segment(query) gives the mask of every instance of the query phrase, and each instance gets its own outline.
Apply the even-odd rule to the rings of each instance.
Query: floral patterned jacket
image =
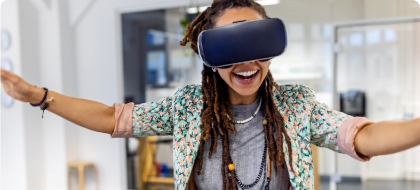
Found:
[[[295,84],[286,84],[274,89],[273,95],[277,110],[283,116],[287,132],[291,140],[292,151],[288,150],[286,142],[282,143],[289,172],[289,177],[294,189],[301,190],[314,189],[314,172],[311,148],[310,144],[327,148],[340,153],[345,153],[361,161],[367,161],[371,158],[354,152],[354,139],[359,129],[363,126],[374,123],[363,117],[353,117],[341,112],[329,109],[326,104],[321,103],[316,100],[314,91],[307,86]],[[116,125],[112,137],[138,137],[162,135],[173,135],[173,154],[175,189],[184,190],[190,177],[200,144],[201,132],[200,126],[201,122],[200,115],[203,105],[200,85],[188,85],[177,90],[174,96],[164,98],[157,102],[150,102],[136,105],[132,103],[124,104],[114,104],[115,109]],[[292,152],[292,165],[294,169],[294,173],[290,170],[288,155]]]

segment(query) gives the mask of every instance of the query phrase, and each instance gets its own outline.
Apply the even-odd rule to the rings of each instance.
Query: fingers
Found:
[[[3,88],[3,85],[6,84],[6,80],[4,76],[4,70],[0,68],[0,87]]]
[[[14,84],[16,84],[19,80],[20,78],[14,74],[10,72],[3,69],[1,69],[1,79],[4,80],[4,79],[9,81]]]
[[[7,79],[10,72],[9,72],[5,70],[1,69],[1,78],[6,78]]]
[[[6,90],[6,85],[4,80],[1,80],[1,87],[5,92]]]

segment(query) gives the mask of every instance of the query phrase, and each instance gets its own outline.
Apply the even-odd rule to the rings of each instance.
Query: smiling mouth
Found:
[[[256,75],[259,71],[260,70],[256,70],[254,71],[250,71],[244,72],[234,73],[234,75],[244,80],[248,80],[252,79],[252,77]]]

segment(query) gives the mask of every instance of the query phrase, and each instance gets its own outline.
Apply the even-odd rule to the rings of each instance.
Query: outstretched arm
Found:
[[[360,153],[367,156],[374,156],[381,155],[390,154],[398,152],[420,145],[420,118],[409,121],[384,121],[368,125],[362,128],[357,134],[354,143],[356,152]]]
[[[53,97],[53,101],[49,102],[50,106],[47,110],[52,112],[78,125],[94,131],[112,134],[115,126],[115,110],[114,108],[101,103],[88,100],[69,97],[49,90],[48,94],[48,98]],[[34,104],[41,102],[45,93],[44,89],[29,84],[19,77],[12,73],[1,69],[1,83],[6,93],[12,97],[23,102],[28,102]],[[44,105],[43,103],[40,107]]]

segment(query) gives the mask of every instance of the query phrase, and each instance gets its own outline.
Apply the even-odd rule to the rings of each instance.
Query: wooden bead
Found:
[[[268,124],[268,122],[265,118],[262,122],[262,123],[264,126]]]
[[[233,164],[229,164],[228,167],[229,170],[231,171],[235,170],[235,168]]]

